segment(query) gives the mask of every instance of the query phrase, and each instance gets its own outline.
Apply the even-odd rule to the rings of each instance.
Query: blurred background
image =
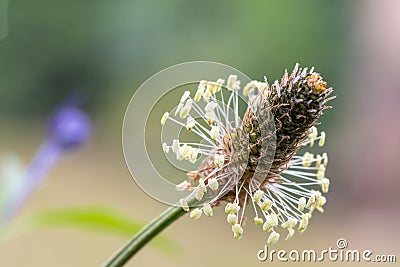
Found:
[[[398,239],[400,218],[398,193],[400,189],[398,170],[400,142],[399,108],[400,93],[397,79],[400,73],[400,2],[395,0],[321,1],[315,0],[293,1],[150,1],[32,1],[12,0],[2,1],[1,14],[8,17],[8,33],[0,41],[0,155],[16,155],[24,166],[28,165],[45,135],[45,128],[49,116],[70,94],[78,94],[84,103],[84,108],[92,119],[92,138],[84,146],[65,154],[9,224],[0,240],[0,266],[98,266],[126,241],[128,237],[78,229],[67,224],[62,227],[45,227],[22,234],[14,234],[31,214],[50,209],[85,206],[105,207],[115,210],[142,222],[149,220],[167,207],[148,196],[135,184],[126,167],[122,152],[121,138],[123,115],[131,97],[140,84],[155,73],[171,65],[194,60],[217,61],[237,68],[253,79],[262,80],[266,74],[270,81],[280,78],[285,68],[291,69],[296,62],[315,67],[335,90],[338,98],[330,103],[335,107],[325,112],[320,129],[327,131],[326,149],[330,155],[327,176],[332,180],[325,213],[316,215],[307,231],[287,242],[279,242],[275,249],[322,249],[334,247],[338,238],[346,238],[351,249],[370,249],[377,254],[400,254]],[[202,218],[194,223],[183,217],[165,231],[165,235],[179,246],[179,251],[172,257],[150,246],[143,249],[127,266],[203,266],[205,262],[210,265],[236,266],[269,264],[258,262],[256,252],[266,244],[266,237],[252,224],[247,225],[244,237],[239,242],[233,239],[222,210],[217,208],[215,218]]]

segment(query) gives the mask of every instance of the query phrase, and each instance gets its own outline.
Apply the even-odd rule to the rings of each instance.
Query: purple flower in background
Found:
[[[66,150],[80,145],[87,141],[90,135],[91,129],[91,123],[89,117],[80,109],[76,107],[71,106],[67,106],[58,110],[50,119],[48,126],[48,138],[51,143],[60,149]]]
[[[89,116],[78,107],[70,105],[61,105],[50,118],[48,125],[46,138],[38,150],[34,158],[17,184],[11,188],[7,195],[9,196],[0,207],[0,226],[12,218],[14,214],[18,211],[24,202],[28,199],[31,194],[40,184],[44,179],[50,170],[65,152],[74,148],[78,147],[83,144],[89,139],[91,132],[91,122]]]

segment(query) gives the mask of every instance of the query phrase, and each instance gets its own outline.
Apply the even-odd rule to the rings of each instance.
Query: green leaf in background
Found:
[[[110,208],[94,206],[85,206],[83,207],[73,207],[42,211],[34,214],[25,221],[29,231],[36,230],[41,228],[58,227],[71,227],[108,234],[119,235],[123,237],[130,237],[142,228],[144,224],[116,210]],[[171,256],[175,255],[178,250],[177,244],[168,238],[162,235],[158,235],[150,244],[159,250]]]

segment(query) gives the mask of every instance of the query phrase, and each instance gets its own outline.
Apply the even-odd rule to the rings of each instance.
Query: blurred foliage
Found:
[[[0,155],[0,214],[7,200],[10,196],[10,194],[16,187],[22,176],[24,172],[24,167],[20,159],[16,155],[12,154],[7,154],[5,155]],[[1,222],[0,220],[0,231],[1,229]]]
[[[301,1],[206,1],[161,0],[139,1],[124,0],[120,1],[58,1],[42,0],[34,1],[12,0],[9,5],[9,36],[0,42],[0,117],[28,118],[46,114],[71,91],[79,91],[84,95],[92,112],[107,112],[111,109],[120,116],[135,89],[152,74],[170,65],[192,60],[212,60],[230,65],[257,79],[262,79],[265,74],[272,80],[278,78],[285,68],[292,68],[296,62],[306,65],[314,65],[326,76],[328,81],[338,81],[344,75],[343,64],[349,52],[347,47],[343,46],[348,35],[347,25],[351,13],[348,1],[309,0]]]
[[[114,209],[96,206],[81,206],[77,207],[70,207],[53,210],[47,210],[34,213],[24,221],[25,228],[28,231],[34,231],[40,229],[58,228],[63,227],[82,229],[86,231],[93,231],[98,233],[118,235],[124,238],[130,238],[144,226],[144,224],[129,216]],[[150,242],[150,245],[165,253],[170,256],[174,256],[178,250],[178,245],[164,235],[159,235]]]

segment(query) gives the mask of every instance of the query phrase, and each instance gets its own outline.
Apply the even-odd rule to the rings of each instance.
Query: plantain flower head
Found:
[[[277,243],[281,236],[291,239],[296,230],[303,233],[307,228],[314,210],[323,211],[326,198],[323,194],[328,193],[330,181],[325,175],[328,159],[327,154],[298,153],[301,147],[324,146],[326,134],[317,130],[318,119],[326,108],[332,91],[319,73],[307,68],[300,69],[297,63],[290,75],[285,71],[281,81],[276,81],[270,85],[266,78],[262,81],[252,81],[241,88],[240,82],[234,74],[218,81],[201,81],[193,97],[190,91],[186,91],[174,111],[166,112],[161,120],[163,126],[168,120],[197,135],[201,141],[188,143],[174,139],[169,143],[163,143],[163,152],[174,153],[178,160],[186,160],[192,163],[200,162],[198,167],[187,173],[188,179],[177,185],[177,190],[188,190],[188,197],[180,201],[183,209],[190,212],[190,218],[198,219],[202,213],[209,217],[213,215],[212,208],[224,204],[228,222],[236,239],[241,239],[246,221],[245,210],[251,207],[255,212],[254,223],[267,233],[267,243],[272,244]],[[193,208],[188,206],[188,200],[192,195],[198,202],[198,206]],[[245,113],[240,115],[240,102],[245,99]]]

